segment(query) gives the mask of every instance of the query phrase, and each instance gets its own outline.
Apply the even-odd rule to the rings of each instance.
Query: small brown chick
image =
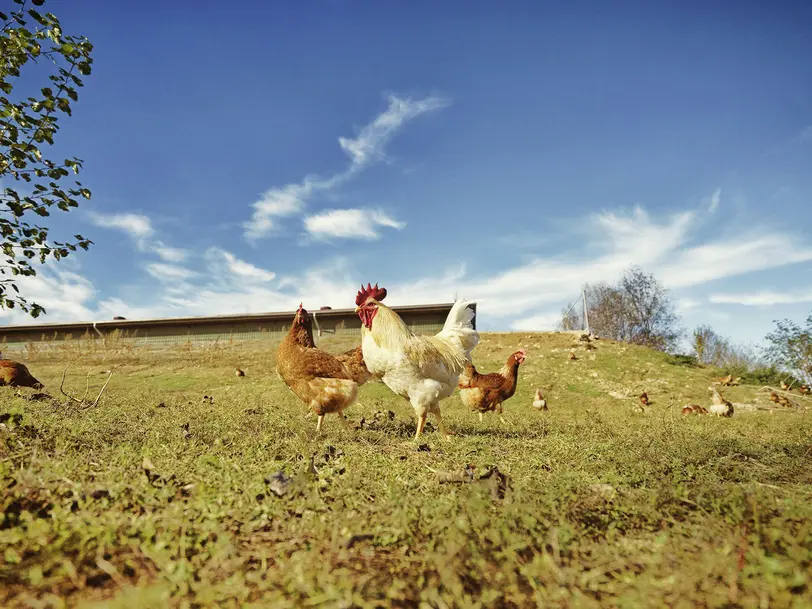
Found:
[[[535,394],[533,403],[533,407],[539,410],[544,411],[548,411],[547,401],[543,396],[540,388],[537,388]]]
[[[810,388],[805,384],[799,388],[799,392],[803,395],[809,395],[810,393]]]
[[[245,372],[239,368],[235,368],[235,375],[238,377],[245,377]]]
[[[708,414],[708,411],[703,407],[699,405],[695,404],[690,404],[683,407],[682,412],[683,415],[693,415]]]
[[[781,381],[780,385],[781,389],[785,391],[789,391],[790,390],[790,386],[784,381]]]
[[[718,380],[720,384],[724,386],[728,386],[732,383],[733,379],[732,375],[728,374],[727,376],[719,378]]]
[[[569,360],[573,361],[577,360],[577,358],[574,352],[575,351],[570,351],[568,358]]]
[[[774,391],[770,393],[769,400],[775,403],[780,404],[782,399]]]
[[[651,405],[650,404],[650,402],[646,392],[643,392],[639,397],[640,402],[645,406]]]

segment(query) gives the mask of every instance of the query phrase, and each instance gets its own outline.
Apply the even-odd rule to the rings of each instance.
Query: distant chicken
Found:
[[[238,377],[245,377],[245,372],[239,368],[235,368],[235,375]]]
[[[509,356],[505,365],[497,373],[480,374],[472,363],[468,363],[459,378],[460,397],[463,404],[471,410],[478,412],[480,421],[482,421],[484,412],[496,411],[501,416],[503,412],[503,403],[514,395],[517,385],[517,374],[519,366],[526,360],[526,350],[520,349]]]
[[[639,397],[639,401],[645,406],[646,406],[650,405],[650,401],[648,397],[646,392],[643,392]]]
[[[708,414],[708,410],[701,406],[696,404],[690,404],[683,407],[682,412],[683,415],[690,415],[694,414],[699,415],[703,415]]]
[[[312,320],[307,312],[300,304],[288,333],[279,345],[277,352],[277,372],[294,394],[314,411],[318,418],[316,432],[320,431],[325,415],[331,413],[337,413],[342,423],[349,428],[349,424],[342,412],[354,402],[357,396],[358,385],[351,377],[345,366],[333,355],[316,348],[312,331]]]
[[[788,408],[795,407],[795,404],[788,398],[784,396],[776,394],[775,392],[771,392],[769,399],[773,402],[781,406],[788,407]]]
[[[44,385],[32,375],[24,364],[12,360],[2,359],[0,362],[0,386],[23,387],[30,387],[36,389],[42,389]]]
[[[370,373],[364,360],[362,347],[360,345],[336,356],[336,357],[347,369],[350,374],[352,379],[360,386],[366,382],[377,378]]]
[[[535,394],[533,403],[533,407],[539,410],[544,411],[548,411],[547,401],[543,396],[540,388],[537,388]]]
[[[734,380],[732,375],[728,374],[727,376],[719,378],[718,381],[721,385],[725,386],[729,386],[733,381]]]
[[[570,351],[568,358],[568,359],[572,361],[576,361],[578,359],[574,352],[575,351]]]
[[[803,395],[810,395],[810,388],[805,384],[799,388],[799,392]]]
[[[709,414],[714,414],[718,416],[733,417],[734,411],[732,403],[725,399],[715,388],[711,388],[713,393],[712,400],[712,404],[709,410]]]
[[[789,391],[790,390],[790,386],[784,381],[781,381],[780,385],[781,389],[785,391]]]

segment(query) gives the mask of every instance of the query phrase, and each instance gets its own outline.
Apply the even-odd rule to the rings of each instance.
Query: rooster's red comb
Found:
[[[374,287],[369,282],[366,288],[362,285],[360,290],[357,294],[356,299],[356,305],[360,306],[370,298],[373,298],[380,302],[386,297],[387,293],[386,288],[379,288],[377,282]]]

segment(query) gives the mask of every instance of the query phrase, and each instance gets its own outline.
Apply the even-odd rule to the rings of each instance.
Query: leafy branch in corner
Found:
[[[0,12],[0,175],[0,231],[3,257],[0,261],[0,309],[19,308],[36,318],[45,311],[42,306],[25,299],[20,290],[18,278],[37,276],[33,262],[59,261],[79,249],[86,250],[93,242],[77,233],[70,241],[49,241],[49,229],[41,224],[39,218],[48,218],[53,208],[66,212],[77,207],[79,198],[90,199],[92,193],[77,180],[69,187],[60,182],[80,172],[83,162],[77,158],[58,160],[45,157],[46,148],[52,145],[59,128],[59,119],[72,114],[72,105],[78,101],[78,88],[83,86],[82,78],[91,74],[93,45],[85,37],[65,35],[55,14],[36,10],[44,4],[44,0],[30,0],[30,9],[27,0],[12,0],[12,10]],[[51,84],[30,92],[31,83],[46,75]],[[25,92],[16,95],[15,84]],[[25,70],[26,80],[19,80]]]

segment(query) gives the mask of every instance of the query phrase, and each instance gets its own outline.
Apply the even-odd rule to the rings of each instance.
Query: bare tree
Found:
[[[727,339],[719,335],[709,325],[701,325],[694,329],[691,338],[691,344],[693,352],[699,362],[703,364],[718,366],[720,367],[724,365],[731,351],[731,347]]]
[[[700,363],[730,370],[751,371],[757,368],[762,368],[766,365],[755,349],[750,346],[733,344],[729,338],[720,335],[707,325],[702,325],[695,328],[692,333],[691,342],[693,354]]]
[[[664,351],[669,351],[676,348],[683,332],[679,327],[679,320],[669,299],[667,291],[653,275],[644,273],[639,267],[634,266],[626,271],[617,285],[602,283],[588,289],[588,309],[591,326],[602,336],[645,346]]]

